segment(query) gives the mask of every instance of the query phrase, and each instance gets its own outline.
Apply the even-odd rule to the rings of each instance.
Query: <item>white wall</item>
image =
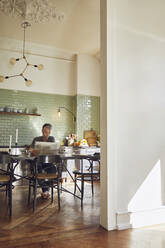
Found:
[[[161,168],[160,173],[164,168],[164,163],[160,162],[164,160],[165,146],[165,34],[164,30],[165,14],[165,5],[163,0],[145,0],[141,1],[137,0],[110,0],[113,14],[109,20],[113,25],[113,34],[108,41],[113,46],[108,55],[112,57],[113,64],[111,68],[115,87],[114,94],[114,106],[115,115],[114,124],[117,130],[115,134],[116,150],[116,156],[115,165],[117,176],[117,203],[116,212],[121,216],[128,213],[128,206],[140,189],[143,196],[136,199],[137,201],[129,209],[129,211],[142,211],[160,207],[162,204],[157,195],[160,195],[160,191],[164,191],[164,182],[165,174],[148,181],[148,188],[141,190],[140,187],[145,186],[147,177],[151,177],[152,172],[159,163]],[[155,180],[158,180],[157,186],[161,177],[164,181],[161,183],[162,189],[158,186],[155,190]],[[119,217],[119,225],[123,224]],[[144,225],[151,223],[146,221]],[[155,223],[160,221],[155,219]],[[108,96],[112,95],[109,91]]]
[[[96,96],[100,96],[101,83],[100,82],[100,63],[98,59],[94,56],[85,54],[81,54],[77,55],[77,94],[89,95]]]
[[[76,93],[75,86],[76,83],[75,78],[75,63],[74,54],[70,53],[51,47],[31,43],[26,43],[27,52],[32,54],[31,55],[27,54],[27,58],[29,63],[36,64],[44,64],[44,70],[40,72],[37,68],[29,67],[25,74],[25,76],[33,82],[32,86],[30,87],[25,86],[24,80],[20,77],[14,78],[9,79],[4,81],[4,83],[0,83],[0,88],[18,90],[33,91],[35,92],[52,93],[68,95],[73,95]],[[4,38],[0,38],[0,75],[9,75],[18,74],[22,72],[25,65],[23,61],[17,62],[14,66],[9,64],[9,59],[12,57],[18,58],[21,57],[22,45],[22,41],[12,40]]]

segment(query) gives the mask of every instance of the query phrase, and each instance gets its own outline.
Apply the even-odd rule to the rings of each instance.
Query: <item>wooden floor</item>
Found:
[[[32,206],[27,207],[27,187],[18,186],[13,191],[13,216],[11,220],[8,218],[6,204],[6,198],[4,193],[0,193],[0,248],[17,248],[15,247],[24,248],[65,248],[115,248],[161,248],[165,247],[165,225],[155,226],[148,228],[120,231],[114,231],[108,232],[99,226],[99,185],[95,184],[95,195],[93,199],[91,196],[90,184],[85,186],[85,198],[83,211],[80,207],[80,201],[67,193],[62,193],[61,198],[61,210],[59,213],[56,201],[52,206],[49,201],[43,200],[38,195],[37,206],[37,210],[35,214],[32,213]]]

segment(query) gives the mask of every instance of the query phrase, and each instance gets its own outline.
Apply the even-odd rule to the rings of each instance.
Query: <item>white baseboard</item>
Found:
[[[109,226],[108,229],[108,231],[112,231],[117,229],[117,226]]]
[[[132,228],[132,225],[128,223],[123,224],[121,223],[117,225],[117,230],[124,230]]]
[[[105,227],[104,225],[100,224],[101,227],[108,231],[110,231],[117,230],[117,226],[111,226]]]
[[[159,224],[165,223],[165,207],[164,206],[154,209],[143,210],[132,212],[118,212],[117,215],[117,229],[120,230],[125,230],[125,229],[141,227]]]
[[[116,217],[117,223],[117,230],[123,230],[131,228],[130,219],[130,213],[128,212],[118,212],[117,215],[117,219]]]

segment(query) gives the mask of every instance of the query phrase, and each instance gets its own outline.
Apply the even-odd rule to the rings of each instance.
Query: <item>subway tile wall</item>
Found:
[[[78,139],[79,139],[83,138],[84,134],[84,130],[88,130],[92,129],[96,131],[97,135],[100,134],[100,97],[83,95],[77,95],[76,98],[76,103],[77,121],[77,131]]]
[[[2,89],[0,89],[0,107],[8,107],[25,110],[27,108],[29,111],[29,113],[33,113],[35,108],[38,108],[38,113],[42,116],[32,116],[14,115],[0,114],[0,146],[5,146],[9,144],[9,135],[12,135],[12,145],[16,144],[15,143],[15,131],[17,127],[19,130],[19,136],[18,145],[32,144],[31,143],[34,137],[41,135],[41,129],[43,124],[47,122],[51,123],[53,125],[52,134],[55,138],[61,142],[68,134],[73,133],[77,133],[79,139],[83,137],[83,131],[88,130],[92,128],[98,132],[99,134],[100,130],[100,101],[99,97],[83,96],[69,96],[54,94],[47,94],[31,92],[17,91]],[[77,122],[74,123],[72,115],[64,109],[61,109],[61,114],[60,118],[57,111],[59,106],[63,106],[74,112],[77,118]]]

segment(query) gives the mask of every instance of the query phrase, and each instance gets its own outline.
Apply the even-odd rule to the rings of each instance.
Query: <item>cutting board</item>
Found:
[[[96,138],[96,131],[92,130],[85,130],[84,133],[84,137],[85,139],[90,138]]]
[[[89,146],[96,145],[96,131],[92,130],[85,130],[84,133],[84,137],[87,141]]]

